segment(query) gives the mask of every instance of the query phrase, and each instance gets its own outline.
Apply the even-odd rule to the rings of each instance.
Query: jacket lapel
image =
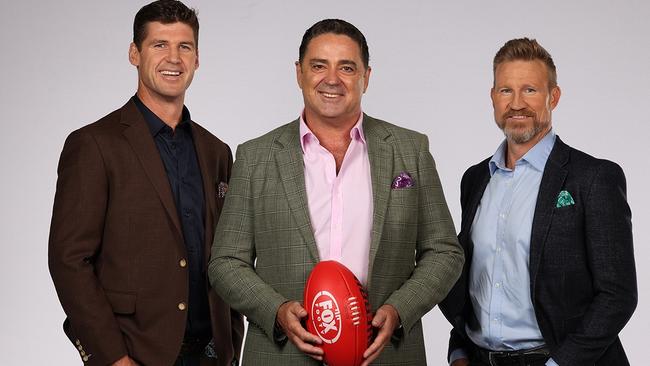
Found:
[[[304,164],[302,150],[299,139],[299,120],[295,120],[285,128],[283,134],[278,138],[279,150],[275,153],[278,171],[284,187],[288,202],[290,208],[300,232],[315,262],[318,263],[320,259],[309,216],[304,174]]]
[[[469,235],[471,228],[473,222],[479,205],[486,188],[490,180],[489,167],[489,159],[488,159],[479,165],[482,165],[474,182],[470,182],[468,187],[465,189],[470,189],[469,191],[463,193],[471,195],[467,198],[467,202],[462,202],[462,209],[461,232],[465,235]]]
[[[556,202],[557,196],[564,184],[568,172],[565,166],[568,162],[569,158],[569,147],[561,141],[557,136],[556,140],[545,167],[540,185],[532,226],[530,249],[529,268],[531,283],[531,293],[533,297],[535,293],[535,281],[545,243],[549,230]]]
[[[363,125],[364,134],[366,138],[368,150],[368,156],[370,165],[373,194],[373,222],[371,236],[371,241],[369,257],[368,276],[369,282],[372,277],[374,260],[378,250],[386,214],[393,176],[394,153],[392,144],[390,140],[392,136],[387,130],[378,124],[376,120],[364,114]]]
[[[182,239],[182,232],[173,197],[169,183],[161,158],[146,122],[133,101],[129,101],[122,109],[121,119],[121,123],[129,127],[122,132],[134,151],[156,191],[180,238]]]
[[[191,130],[196,153],[203,183],[203,188],[205,204],[205,216],[204,229],[205,237],[204,254],[204,265],[207,265],[214,233],[214,219],[216,194],[215,191],[215,170],[216,166],[214,163],[210,164],[211,158],[218,158],[209,156],[208,151],[208,143],[205,131],[193,121]]]

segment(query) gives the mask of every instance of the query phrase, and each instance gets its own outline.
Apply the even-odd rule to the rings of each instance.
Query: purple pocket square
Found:
[[[217,187],[217,197],[220,198],[225,198],[226,194],[228,190],[228,184],[224,182],[220,182]]]
[[[413,187],[415,186],[415,182],[408,172],[402,172],[397,176],[395,177],[392,183],[391,188],[394,189],[399,189]]]

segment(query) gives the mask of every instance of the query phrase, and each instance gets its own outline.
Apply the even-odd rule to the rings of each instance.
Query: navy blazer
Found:
[[[626,183],[623,170],[614,162],[595,158],[568,146],[558,136],[543,173],[534,214],[530,246],[529,267],[532,302],[540,330],[553,359],[561,366],[601,365],[606,366],[629,365],[618,335],[636,308],[637,292],[630,209],[626,200]],[[462,347],[472,346],[465,330],[466,320],[474,316],[468,290],[469,267],[472,261],[473,244],[471,238],[471,225],[485,189],[490,179],[489,158],[465,171],[461,184],[462,225],[459,240],[465,251],[466,261],[461,277],[440,307],[443,313],[452,324],[449,352]],[[556,204],[558,195],[564,189],[573,196],[575,204],[557,208]]]

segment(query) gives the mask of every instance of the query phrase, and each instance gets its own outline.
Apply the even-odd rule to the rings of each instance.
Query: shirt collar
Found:
[[[167,125],[152,111],[141,101],[137,95],[134,95],[132,98],[139,110],[142,114],[148,126],[151,133],[154,137],[159,133],[166,127],[172,129]],[[181,122],[176,126],[188,130],[191,128],[191,118],[189,110],[183,105],[183,109],[181,117]]]
[[[525,162],[529,164],[538,171],[543,171],[556,139],[556,134],[552,128],[546,135],[523,156],[517,162]],[[505,139],[499,146],[489,162],[490,175],[492,176],[497,169],[510,171],[512,169],[506,168],[505,157],[507,143]]]
[[[304,109],[300,116],[299,130],[300,134],[300,143],[304,154],[306,150],[306,145],[313,141],[314,142],[319,143],[318,139],[309,128],[306,123],[304,117]],[[358,140],[364,144],[366,143],[365,136],[363,130],[363,112],[361,112],[359,118],[356,123],[353,127],[350,132],[350,137],[354,140]]]

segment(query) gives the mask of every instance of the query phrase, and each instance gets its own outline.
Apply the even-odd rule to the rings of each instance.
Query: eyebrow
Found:
[[[153,39],[150,44],[154,44],[161,43],[167,44],[171,43],[167,40],[163,39]],[[181,41],[180,44],[183,45],[190,45],[193,47],[195,47],[195,42],[193,41]]]
[[[352,65],[356,67],[357,65],[357,63],[355,61],[351,60],[343,59],[345,60],[341,60],[336,64],[339,65]],[[326,59],[325,59],[314,58],[309,60],[309,63],[322,63],[329,64],[330,62]]]

